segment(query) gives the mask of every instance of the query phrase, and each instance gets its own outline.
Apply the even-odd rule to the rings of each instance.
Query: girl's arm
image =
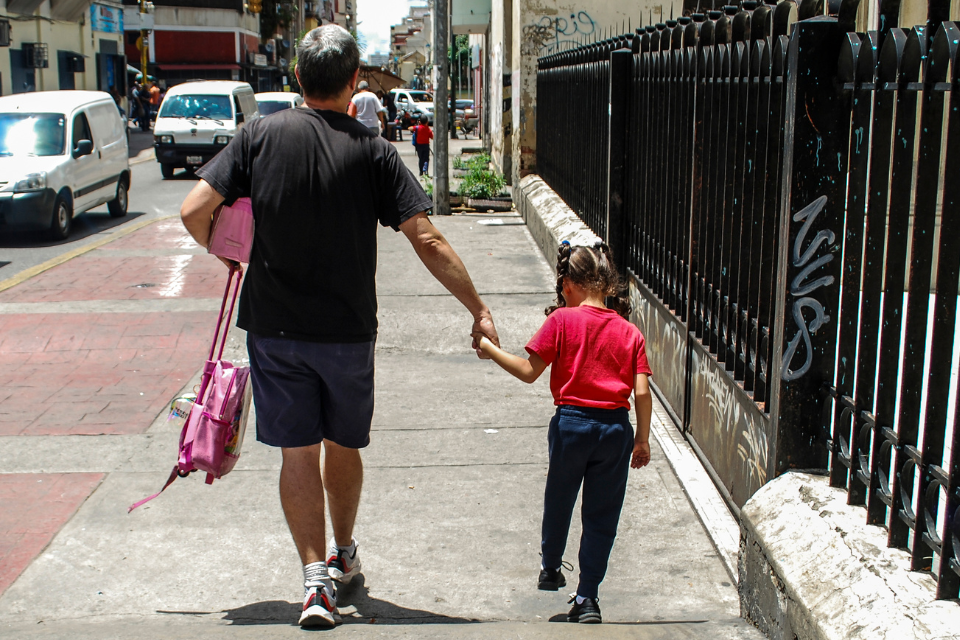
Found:
[[[636,374],[635,387],[635,392],[634,396],[637,426],[631,466],[636,469],[647,465],[650,461],[649,433],[652,410],[652,398],[650,393],[647,374]]]
[[[473,337],[478,342],[480,350],[488,357],[493,360],[506,371],[520,380],[527,383],[532,383],[537,380],[548,365],[536,354],[530,354],[529,359],[525,360],[518,356],[506,352],[495,345],[481,333],[473,333]]]

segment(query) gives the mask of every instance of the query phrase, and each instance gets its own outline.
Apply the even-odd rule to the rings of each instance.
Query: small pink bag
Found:
[[[242,267],[236,266],[231,268],[220,311],[219,318],[211,350],[202,372],[197,399],[190,411],[180,435],[178,460],[161,491],[130,506],[128,512],[160,495],[178,477],[185,477],[195,470],[206,472],[206,483],[210,484],[232,470],[239,457],[251,401],[251,387],[248,383],[249,367],[235,367],[229,362],[221,359],[242,277]],[[225,319],[224,314],[228,297],[232,299]]]
[[[214,212],[210,238],[208,246],[208,253],[224,258],[243,263],[249,263],[254,237],[255,226],[251,200],[245,197],[236,200],[232,206],[219,205]]]

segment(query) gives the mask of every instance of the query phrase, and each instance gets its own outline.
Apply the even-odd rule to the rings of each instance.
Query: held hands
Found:
[[[631,468],[638,469],[644,467],[649,463],[651,458],[649,442],[641,442],[635,441],[635,445],[633,451],[631,463]]]
[[[485,353],[481,348],[481,339],[485,338],[494,346],[499,347],[500,344],[498,335],[491,316],[488,313],[479,317],[474,323],[471,330],[472,344],[472,348],[476,351],[477,355],[480,359],[490,359],[490,356]]]

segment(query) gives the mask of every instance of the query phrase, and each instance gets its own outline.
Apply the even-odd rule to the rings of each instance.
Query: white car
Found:
[[[119,110],[110,95],[104,92],[67,90],[33,92],[0,98],[0,228],[46,229],[54,239],[64,239],[70,234],[73,217],[106,202],[111,216],[118,217],[126,215],[130,180],[127,139]]]
[[[298,93],[288,92],[266,92],[255,94],[259,113],[261,118],[283,110],[302,106],[305,100]]]
[[[155,154],[164,178],[171,178],[176,168],[196,169],[207,162],[229,143],[247,120],[252,121],[260,117],[252,88],[248,83],[227,81],[198,81],[180,84],[172,87],[168,90],[160,107],[154,127]]]
[[[434,114],[434,97],[432,93],[426,91],[407,89],[394,89],[390,92],[394,97],[396,106],[398,110],[402,110],[407,112],[414,118],[418,118],[422,114],[427,116],[429,125],[433,126]]]

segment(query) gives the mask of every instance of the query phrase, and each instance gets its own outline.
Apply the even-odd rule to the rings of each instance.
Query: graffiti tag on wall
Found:
[[[782,381],[796,381],[808,372],[812,364],[814,355],[810,334],[815,332],[830,321],[830,316],[826,314],[823,305],[815,298],[810,295],[821,287],[833,284],[835,278],[831,275],[809,280],[814,272],[834,259],[833,253],[829,252],[816,259],[812,259],[822,243],[827,243],[829,248],[835,241],[835,234],[827,229],[821,229],[813,238],[805,250],[801,253],[806,238],[816,219],[824,209],[827,202],[826,196],[821,196],[794,215],[793,221],[804,221],[792,248],[791,262],[793,266],[802,269],[791,282],[789,293],[793,297],[792,316],[797,328],[797,332],[788,344],[784,353],[781,374]],[[802,341],[806,360],[796,369],[791,368]],[[813,317],[808,323],[804,316],[804,309],[813,311]]]
[[[596,31],[596,24],[587,12],[581,11],[575,14],[570,14],[570,18],[562,17],[543,17],[535,24],[526,25],[523,29],[522,53],[526,55],[543,56],[552,54],[579,45],[579,37],[593,35]]]

